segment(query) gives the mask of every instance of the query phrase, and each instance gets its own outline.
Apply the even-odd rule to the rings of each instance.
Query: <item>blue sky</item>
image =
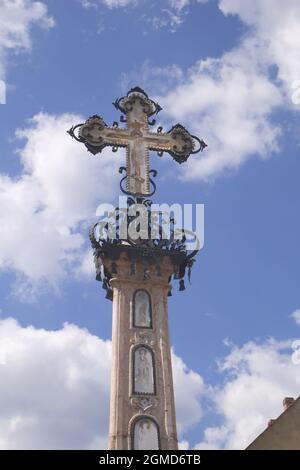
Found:
[[[6,105],[0,105],[1,176],[0,185],[1,253],[0,316],[0,362],[7,386],[2,388],[0,448],[89,448],[106,446],[108,371],[107,362],[111,332],[111,305],[94,279],[86,228],[94,220],[97,204],[118,200],[118,168],[125,158],[122,152],[93,157],[69,138],[65,131],[73,124],[97,112],[110,124],[119,117],[111,102],[138,83],[164,107],[158,122],[167,128],[179,121],[209,143],[205,153],[192,157],[187,165],[180,167],[169,157],[151,156],[151,166],[159,171],[156,202],[205,203],[205,244],[193,269],[192,283],[183,294],[176,291],[170,299],[170,329],[175,355],[174,364],[180,439],[184,446],[207,448],[243,448],[264,428],[268,419],[278,415],[284,395],[299,396],[300,366],[293,363],[291,341],[299,336],[299,238],[299,106],[292,97],[292,84],[300,78],[299,48],[300,28],[300,7],[296,0],[287,0],[284,13],[279,14],[279,0],[162,1],[126,0],[49,0],[38,3],[31,0],[0,0],[0,77],[7,85]],[[52,364],[60,393],[48,396],[48,375],[40,379],[47,364]],[[75,398],[67,410],[46,407],[50,400],[68,400],[72,391]],[[38,406],[32,398],[37,381],[42,382]],[[70,370],[76,371],[76,384],[69,388]]]

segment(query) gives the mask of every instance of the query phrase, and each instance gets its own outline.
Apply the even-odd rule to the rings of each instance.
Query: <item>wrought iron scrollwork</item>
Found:
[[[117,208],[111,215],[116,224],[116,230],[114,238],[109,238],[109,224],[106,220],[102,220],[93,225],[90,230],[90,238],[94,253],[94,259],[96,267],[96,279],[102,282],[102,286],[107,292],[106,298],[112,298],[112,292],[110,284],[110,279],[117,271],[117,265],[116,261],[122,252],[126,252],[131,262],[130,267],[131,275],[135,275],[136,271],[135,264],[137,260],[141,261],[143,268],[143,280],[146,281],[150,279],[150,273],[149,266],[153,265],[157,276],[161,275],[159,264],[163,256],[170,256],[175,269],[173,277],[179,281],[179,291],[185,290],[184,278],[187,270],[189,282],[191,277],[191,270],[195,259],[194,259],[200,248],[200,244],[195,233],[191,231],[176,229],[174,218],[170,219],[171,225],[170,236],[166,238],[166,233],[164,227],[162,213],[158,213],[156,218],[152,216],[151,209],[152,203],[151,199],[130,195],[127,199],[127,209],[123,208]],[[144,237],[139,236],[133,239],[130,233],[130,226],[138,221],[138,214],[132,214],[130,208],[134,205],[141,205],[144,209],[147,216],[147,229]],[[197,245],[195,250],[189,252],[186,245],[187,236],[193,236],[197,241]],[[102,257],[107,255],[112,260],[111,273],[106,270],[102,264]],[[126,237],[122,239],[121,232],[121,224],[126,223]],[[135,230],[139,233],[140,227],[138,222]],[[155,230],[156,237],[152,238],[152,230]],[[119,171],[123,172],[125,168],[121,167]],[[155,175],[155,170],[152,170],[152,174]]]
[[[157,133],[161,136],[167,135],[170,136],[170,147],[165,149],[160,148],[159,144],[156,146],[154,145],[150,147],[153,150],[157,151],[157,155],[161,157],[165,151],[172,156],[174,160],[181,164],[182,163],[188,160],[189,156],[197,153],[204,150],[207,145],[204,141],[195,136],[190,134],[185,127],[180,124],[176,124],[164,135],[162,126],[157,127]],[[196,143],[198,144],[198,148],[196,148]]]
[[[156,103],[139,87],[135,87],[130,90],[126,96],[117,99],[113,104],[121,113],[120,121],[128,125],[124,128],[119,128],[116,120],[111,127],[107,126],[102,117],[94,115],[87,119],[85,123],[78,124],[67,131],[71,137],[84,144],[89,151],[95,155],[102,152],[105,147],[110,146],[115,153],[119,147],[125,147],[130,150],[130,145],[133,139],[137,139],[136,145],[140,145],[139,139],[143,138],[144,142],[144,154],[150,150],[156,151],[160,157],[165,152],[170,154],[174,160],[181,164],[187,160],[189,156],[204,150],[207,145],[204,141],[195,136],[190,134],[185,127],[180,124],[176,124],[167,132],[163,132],[162,126],[159,126],[156,133],[148,132],[148,126],[156,125],[156,119],[149,119],[158,114],[162,108]],[[145,184],[142,191],[147,192]],[[131,180],[131,188],[133,183]]]
[[[149,117],[153,115],[158,114],[162,109],[159,104],[150,99],[146,92],[142,88],[138,87],[134,87],[128,92],[126,96],[116,99],[113,103],[116,109],[120,111],[125,114],[132,109],[132,104],[133,100],[139,100],[142,106],[143,106],[143,110]],[[155,125],[150,123],[149,123],[151,125]]]
[[[95,155],[101,152],[105,147],[111,145],[105,142],[101,136],[101,131],[108,127],[103,118],[97,115],[92,115],[85,123],[81,123],[71,127],[67,132],[70,136],[79,142],[83,143],[90,152]],[[78,132],[76,133],[76,129]]]
[[[178,163],[182,163],[186,161],[193,152],[195,146],[193,138],[186,128],[180,124],[177,124],[171,128],[168,132],[172,137],[175,142],[178,141],[178,144],[175,143],[169,153]]]
[[[84,122],[71,127],[67,133],[77,141],[83,143],[92,154],[100,153],[106,147],[111,147],[113,152],[125,147],[127,151],[127,169],[123,166],[118,170],[122,176],[119,189],[127,196],[127,208],[115,208],[111,215],[114,219],[116,224],[114,235],[111,236],[109,221],[104,218],[90,228],[90,238],[93,250],[96,269],[96,279],[102,282],[107,298],[112,299],[111,277],[118,272],[118,260],[121,253],[127,252],[130,263],[130,275],[134,276],[142,268],[141,278],[147,282],[151,276],[161,276],[160,262],[165,255],[171,260],[174,268],[174,276],[179,282],[179,290],[185,290],[184,278],[187,270],[189,280],[196,253],[200,250],[200,244],[193,232],[177,229],[174,220],[170,220],[171,230],[167,235],[162,213],[152,216],[151,210],[152,202],[150,198],[156,191],[155,178],[157,174],[156,170],[149,171],[149,151],[155,151],[160,157],[165,152],[170,154],[174,160],[181,164],[187,160],[189,156],[203,151],[207,145],[204,141],[189,133],[184,126],[178,123],[167,132],[163,131],[163,127],[159,126],[156,132],[150,132],[148,127],[156,124],[156,116],[162,109],[159,104],[153,101],[141,87],[134,87],[124,96],[115,100],[113,104],[121,114],[120,122],[128,125],[119,127],[118,121],[114,121],[111,127],[107,125],[101,116],[93,115]],[[129,228],[133,226],[137,228],[134,234],[139,233],[139,220],[132,206],[140,204],[148,216],[147,224],[142,229],[148,236],[133,236]],[[192,239],[196,248],[188,250],[188,238]],[[119,228],[125,225],[127,229],[125,239]],[[109,270],[107,263],[103,262],[105,258],[110,260]],[[156,232],[153,238],[152,229]]]
[[[196,154],[203,151],[208,145],[201,139],[200,140],[197,136],[193,135],[191,137],[198,142],[199,146],[199,148],[191,152],[191,154]]]
[[[75,130],[81,127],[85,123],[81,123],[71,127],[70,129],[66,131],[69,135],[77,141],[79,142],[83,142],[82,138],[78,137],[75,132]]]

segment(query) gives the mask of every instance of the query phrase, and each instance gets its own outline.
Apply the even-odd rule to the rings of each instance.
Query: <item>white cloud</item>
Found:
[[[179,450],[188,450],[189,448],[189,442],[185,440],[184,441],[180,441],[178,442],[178,446]]]
[[[59,116],[39,114],[32,119],[27,128],[17,131],[17,137],[24,140],[24,146],[19,149],[23,172],[16,179],[0,174],[0,219],[1,227],[0,242],[1,246],[0,261],[0,268],[13,270],[20,274],[17,284],[18,293],[28,296],[28,290],[40,288],[40,282],[47,282],[57,288],[62,279],[83,264],[87,270],[86,253],[86,246],[89,223],[94,216],[97,205],[101,202],[109,202],[117,188],[118,168],[120,164],[119,158],[108,151],[96,157],[88,153],[83,145],[78,144],[67,135],[66,131],[71,125],[83,121],[80,116],[66,114]]]
[[[164,69],[153,67],[160,72],[155,76],[154,84],[151,85],[152,71],[148,64],[149,80],[147,80],[145,66],[141,67],[143,82],[150,82],[150,90],[157,90],[157,99],[164,108],[164,116],[169,115],[168,124],[173,124],[174,120],[183,121],[193,132],[206,140],[209,146],[203,154],[191,158],[188,163],[180,168],[182,177],[189,179],[211,180],[220,175],[236,169],[251,157],[265,158],[275,154],[280,150],[281,127],[272,119],[276,110],[293,107],[292,97],[295,92],[293,88],[300,78],[300,62],[298,58],[300,46],[300,5],[298,0],[287,0],[282,8],[280,0],[253,1],[231,0],[220,0],[218,5],[224,15],[237,15],[248,28],[236,47],[217,58],[210,57],[199,61],[185,73],[174,64]],[[170,0],[175,18],[178,11],[180,22],[181,12],[187,13],[188,0]],[[166,22],[165,16],[160,15],[157,20],[157,27]],[[173,76],[170,84],[165,78],[169,74]],[[177,70],[174,77],[171,72],[172,68]],[[163,89],[159,89],[159,79]]]
[[[179,357],[173,352],[172,358],[175,390],[176,409],[177,421],[177,427],[179,435],[183,435],[186,431],[198,423],[202,417],[202,408],[199,399],[205,392],[205,387],[201,376],[197,373],[189,369],[180,357]]]
[[[1,397],[0,408],[0,449],[57,449],[88,448],[95,446],[105,448],[107,440],[109,382],[111,349],[109,341],[104,341],[73,325],[66,324],[63,329],[56,331],[48,331],[31,327],[23,328],[13,319],[0,320],[0,362],[1,374],[0,393]]]
[[[74,325],[65,324],[62,330],[49,331],[32,327],[23,328],[13,318],[0,320],[0,368],[1,372],[0,393],[0,449],[76,449],[106,448],[107,443],[111,342],[103,340]],[[173,365],[179,428],[184,432],[200,417],[198,400],[203,388],[202,380],[199,375],[189,370],[180,358],[173,354]]]
[[[155,29],[168,28],[171,32],[175,32],[185,19],[189,12],[189,6],[192,4],[206,3],[210,0],[160,0],[159,2],[154,0],[80,0],[84,8],[94,8],[96,9],[100,6],[105,6],[111,10],[117,8],[135,7],[142,6],[144,7],[144,13],[142,18]],[[153,15],[153,10],[156,10],[159,14]]]
[[[294,311],[291,315],[291,316],[294,320],[297,325],[300,325],[300,309],[298,309]]]
[[[43,2],[28,0],[0,0],[0,77],[4,78],[5,60],[5,55],[8,50],[30,49],[31,43],[30,33],[33,25],[37,25],[44,28],[51,28],[54,24],[54,20],[48,15],[46,6]]]
[[[184,80],[184,74],[180,67],[176,65],[172,65],[164,67],[157,67],[148,60],[145,60],[140,67],[135,67],[129,72],[122,72],[120,79],[120,85],[123,93],[127,93],[130,88],[138,85],[146,90],[159,90],[161,94],[164,94]]]
[[[251,34],[256,37],[258,45],[256,53],[261,55],[263,60],[270,64],[276,64],[278,68],[278,77],[284,82],[286,89],[290,91],[291,85],[294,80],[300,79],[300,63],[299,59],[300,37],[300,4],[298,0],[285,0],[283,9],[281,0],[253,0],[249,1],[239,0],[219,0],[219,6],[222,12],[226,15],[238,15],[242,21],[250,27]]]
[[[203,4],[208,2],[210,0],[171,0],[167,0],[168,5],[176,10],[180,12],[182,10],[188,6],[192,3],[201,3]]]
[[[86,250],[86,251],[82,253],[80,264],[77,266],[77,270],[76,273],[78,277],[89,278],[95,278],[95,268],[93,256],[93,253],[90,247]]]
[[[132,5],[134,6],[138,4],[140,0],[80,0],[83,6],[87,8],[95,7],[99,4],[101,4],[111,9],[114,8],[122,8],[127,6]]]
[[[130,4],[133,4],[137,3],[137,0],[102,0],[102,2],[110,8],[117,7],[124,7]]]
[[[281,0],[218,0],[218,7],[224,15],[235,15],[250,28],[246,36],[255,38],[255,52],[267,65],[274,64],[278,66],[278,77],[285,82],[286,90],[290,92],[291,83],[295,80],[300,79],[300,62],[298,58],[300,43],[300,5],[298,0],[285,0],[283,9]],[[150,5],[160,9],[158,16],[145,13],[145,17],[156,29],[167,27],[174,31],[181,25],[189,11],[189,7],[193,4],[205,4],[210,0],[164,0],[157,3],[147,0],[80,0],[85,7],[103,5],[109,8],[123,8],[127,6]]]
[[[235,169],[252,156],[257,155],[264,158],[278,150],[279,127],[271,122],[271,114],[282,102],[281,94],[277,87],[271,82],[260,63],[256,63],[252,55],[252,41],[245,41],[242,46],[224,55],[219,59],[210,58],[201,61],[188,71],[185,80],[181,80],[179,85],[157,99],[164,108],[164,114],[167,114],[170,125],[176,121],[181,121],[207,142],[209,146],[204,153],[190,159],[186,165],[181,168],[184,178],[209,180],[228,170]]]
[[[81,0],[82,4],[86,7],[90,7],[100,3],[110,8],[125,7],[129,5],[136,6],[140,4],[145,0]],[[162,0],[161,4],[168,6],[178,12],[182,10],[192,3],[194,0]],[[196,3],[205,3],[210,0],[195,0]]]
[[[165,0],[164,2],[160,2],[158,5],[162,7],[158,15],[151,16],[151,13],[147,18],[148,23],[150,23],[154,29],[168,28],[172,32],[176,32],[177,30],[184,21],[189,13],[189,6],[196,3],[206,3],[210,0]]]
[[[298,397],[300,382],[300,368],[292,360],[291,341],[280,342],[274,340],[270,340],[264,344],[249,342],[239,348],[231,345],[231,352],[220,365],[220,371],[225,374],[225,383],[223,387],[212,388],[211,392],[216,412],[223,418],[220,426],[207,428],[204,433],[204,439],[195,447],[199,449],[215,448],[236,449],[243,449],[253,441],[267,426],[268,421],[279,416],[283,410],[282,405],[283,398],[287,396]]]
[[[20,326],[15,319],[0,320],[0,368],[1,372],[0,393],[0,449],[68,449],[77,448],[82,449],[105,448],[107,443],[111,342],[103,340],[72,324],[65,324],[62,329],[55,331]],[[243,449],[266,428],[269,419],[276,418],[282,411],[282,401],[285,396],[299,396],[300,368],[291,359],[291,341],[281,341],[270,340],[263,344],[249,342],[239,348],[230,344],[231,351],[220,364],[220,372],[224,379],[224,385],[206,387],[201,377],[187,367],[183,360],[173,353],[172,357],[177,420],[181,448],[188,449],[190,444],[184,439],[188,430],[200,422],[203,414],[212,411],[220,425],[204,429],[203,438],[194,448],[201,449]],[[206,401],[205,409],[200,402],[204,397]],[[212,403],[206,402],[209,397]]]

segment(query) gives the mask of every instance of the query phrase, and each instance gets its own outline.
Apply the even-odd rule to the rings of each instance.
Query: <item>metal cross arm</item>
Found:
[[[169,153],[178,163],[183,163],[193,154],[203,151],[206,146],[205,142],[192,135],[181,124],[176,124],[167,132],[163,132],[162,126],[158,128],[156,132],[149,132],[149,125],[155,125],[155,119],[149,122],[150,117],[156,115],[162,108],[150,98],[140,87],[135,87],[129,91],[127,95],[115,101],[114,106],[123,113],[121,117],[121,122],[126,123],[126,128],[119,128],[116,121],[110,128],[101,117],[97,115],[92,116],[85,122],[72,127],[68,132],[76,140],[83,143],[91,153],[96,154],[101,152],[105,147],[110,146],[114,152],[120,147],[126,147],[127,192],[134,195],[149,195],[150,191],[149,168],[149,150],[157,151],[160,156],[165,152]]]

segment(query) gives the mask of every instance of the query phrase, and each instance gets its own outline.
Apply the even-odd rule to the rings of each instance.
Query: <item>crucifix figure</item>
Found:
[[[84,143],[88,150],[95,155],[103,150],[106,146],[111,146],[114,152],[120,147],[126,147],[127,193],[137,196],[150,196],[149,163],[149,150],[156,151],[160,157],[166,151],[179,163],[185,162],[189,156],[203,150],[206,146],[205,142],[192,135],[181,124],[176,124],[167,132],[163,132],[162,126],[158,128],[156,132],[149,132],[149,125],[155,125],[155,119],[148,120],[162,110],[160,106],[152,100],[148,96],[141,88],[135,87],[128,92],[127,96],[118,99],[113,103],[116,108],[122,112],[121,122],[126,123],[126,128],[119,128],[118,123],[114,122],[112,127],[107,126],[103,118],[97,115],[92,116],[85,122],[72,127],[68,132],[71,136],[80,142]],[[198,147],[196,150],[196,142],[198,142]]]

